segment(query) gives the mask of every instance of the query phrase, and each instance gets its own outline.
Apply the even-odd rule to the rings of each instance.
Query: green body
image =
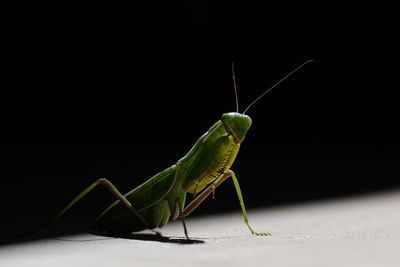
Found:
[[[175,164],[156,175],[141,185],[124,195],[124,196],[147,221],[150,229],[161,227],[167,223],[173,213],[179,212],[182,213],[187,192],[194,194],[201,191],[207,185],[215,181],[228,170],[234,161],[240,145],[245,135],[251,124],[251,119],[246,115],[235,113],[227,113],[204,134],[201,136],[192,149],[181,159]],[[142,230],[147,227],[118,199],[98,217],[93,225],[93,231],[100,233],[128,233]]]

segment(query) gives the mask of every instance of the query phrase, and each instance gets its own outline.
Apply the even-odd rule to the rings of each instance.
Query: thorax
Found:
[[[183,190],[190,193],[194,194],[201,191],[205,187],[216,179],[231,167],[237,155],[240,145],[235,143],[232,137],[227,134],[223,127],[221,127],[217,131],[213,132],[213,136],[209,136],[205,142],[193,156],[193,159],[185,163],[186,165],[182,167],[185,177],[185,181],[183,184]]]

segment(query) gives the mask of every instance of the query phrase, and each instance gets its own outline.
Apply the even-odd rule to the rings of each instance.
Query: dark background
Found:
[[[191,1],[191,4],[153,2],[146,5],[99,4],[19,4],[5,7],[3,19],[5,28],[2,33],[1,110],[1,235],[28,231],[51,217],[81,190],[100,177],[107,177],[123,192],[127,192],[183,157],[199,137],[226,112],[236,110],[230,62],[235,61],[240,110],[244,109],[252,100],[294,68],[310,58],[316,61],[304,67],[249,110],[253,123],[233,167],[239,179],[248,209],[342,196],[396,188],[400,185],[400,146],[398,125],[398,32],[392,6],[365,4],[352,6],[337,1],[320,5],[284,2],[280,4],[246,4],[234,2],[216,4],[210,1]],[[52,228],[57,234],[82,230],[115,198],[103,188],[97,188]],[[218,188],[214,201],[208,200],[192,215],[219,213],[230,210],[240,211],[233,185],[230,181]]]

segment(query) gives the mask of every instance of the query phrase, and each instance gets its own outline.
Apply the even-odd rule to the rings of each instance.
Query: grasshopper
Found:
[[[239,200],[245,222],[251,233],[260,236],[267,236],[271,234],[255,232],[250,226],[238,180],[231,168],[241,145],[252,123],[251,118],[245,114],[250,107],[276,86],[299,69],[313,60],[309,60],[300,65],[281,79],[252,102],[241,115],[238,111],[238,101],[234,68],[233,62],[232,69],[237,111],[222,114],[221,119],[214,124],[209,130],[202,135],[188,153],[173,165],[157,174],[139,186],[124,195],[119,192],[111,182],[103,178],[97,180],[76,197],[62,210],[57,214],[49,224],[53,223],[85,195],[98,185],[102,185],[119,199],[109,206],[94,222],[91,228],[93,232],[100,234],[127,234],[147,229],[153,229],[164,226],[170,219],[175,220],[180,216],[186,238],[189,239],[185,218],[199,206],[211,193],[215,194],[215,189],[228,178],[232,178]],[[196,194],[201,192],[192,202],[185,207],[186,193]]]

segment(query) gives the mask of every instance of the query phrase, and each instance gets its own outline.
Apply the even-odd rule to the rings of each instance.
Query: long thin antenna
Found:
[[[236,102],[236,111],[238,114],[239,110],[238,100],[237,91],[236,83],[235,74],[234,67],[234,63],[232,60],[232,73],[233,77],[234,87]]]
[[[313,60],[309,60],[303,63],[299,66],[293,70],[285,76],[272,86],[263,93],[257,98],[247,107],[243,113],[244,115],[248,109],[255,103],[260,99],[266,94],[278,85],[283,81],[293,74],[295,72],[301,68],[308,63],[313,62]]]

